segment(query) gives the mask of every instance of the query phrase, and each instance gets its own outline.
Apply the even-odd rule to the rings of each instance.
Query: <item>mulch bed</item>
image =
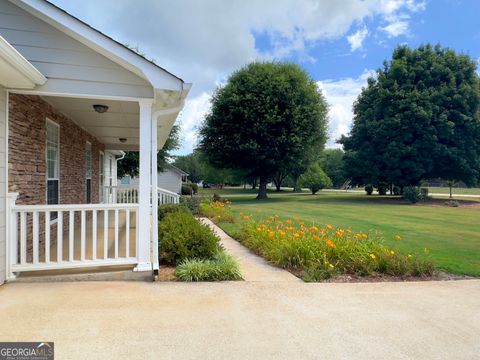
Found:
[[[440,271],[435,276],[395,276],[377,273],[369,276],[363,276],[344,274],[333,277],[319,282],[330,283],[361,283],[384,282],[407,282],[430,281],[439,281],[458,280],[479,279],[475,277],[460,275],[456,275]],[[303,279],[304,271],[300,269],[286,269],[298,278]]]

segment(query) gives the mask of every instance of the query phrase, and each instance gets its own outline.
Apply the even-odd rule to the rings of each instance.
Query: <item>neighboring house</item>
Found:
[[[177,194],[181,194],[182,183],[187,181],[188,173],[172,165],[167,165],[164,171],[158,173],[158,187],[166,189]]]
[[[136,271],[151,271],[158,268],[156,223],[151,226],[151,214],[157,214],[158,198],[165,202],[176,202],[178,198],[153,186],[157,181],[156,163],[157,149],[162,147],[183,105],[191,85],[55,6],[44,0],[0,0],[0,168],[0,200],[3,204],[0,208],[0,284],[27,271],[81,268],[122,265],[131,265]],[[125,151],[140,151],[140,176],[137,197],[129,203],[112,203],[111,198],[105,196],[104,188],[109,186],[109,191],[116,186],[116,159]]]
[[[181,194],[182,183],[186,182],[189,174],[182,170],[170,164],[167,164],[164,171],[158,171],[157,185],[158,187],[176,194]],[[138,178],[132,178],[128,175],[120,179],[120,183],[118,187],[120,190],[123,186],[125,189],[129,186],[136,186],[139,182]]]

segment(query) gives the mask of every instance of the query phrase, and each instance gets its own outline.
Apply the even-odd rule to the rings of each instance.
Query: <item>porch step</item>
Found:
[[[46,271],[24,272],[20,273],[12,282],[64,282],[87,281],[152,281],[153,277],[153,273],[149,271],[141,272],[137,272],[133,271],[133,267],[131,265],[127,266],[99,267],[84,269],[52,270]]]

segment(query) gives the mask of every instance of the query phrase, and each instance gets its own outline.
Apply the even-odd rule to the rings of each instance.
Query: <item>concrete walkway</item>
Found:
[[[233,282],[211,283],[106,282],[56,283],[14,283],[0,286],[0,341],[55,341],[56,359],[222,359],[303,359],[480,359],[480,280],[461,281],[393,283],[363,283],[351,284],[329,283],[309,284],[301,282]]]
[[[239,260],[243,277],[245,281],[249,281],[292,282],[300,282],[302,281],[289,272],[271,265],[261,257],[254,254],[248,249],[242,245],[237,241],[233,239],[217,226],[209,219],[205,218],[201,218],[200,221],[210,226],[217,236],[221,238],[221,243],[228,253],[234,256]]]

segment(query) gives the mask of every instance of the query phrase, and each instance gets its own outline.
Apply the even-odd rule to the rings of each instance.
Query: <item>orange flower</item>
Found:
[[[249,220],[250,219],[249,216],[243,216],[244,221],[245,220]]]
[[[333,229],[333,226],[328,224],[327,226],[326,224],[326,228],[329,230]]]
[[[293,236],[297,238],[301,235],[298,233],[294,233]]]
[[[326,245],[332,248],[336,248],[336,246],[333,242],[333,241],[329,239],[326,241]]]
[[[299,219],[298,217],[294,217],[293,219],[296,223],[297,221],[298,223]]]
[[[291,224],[291,220],[286,220],[286,223],[290,225]]]
[[[316,234],[312,236],[314,237],[314,238],[318,240],[319,239],[319,235]]]

